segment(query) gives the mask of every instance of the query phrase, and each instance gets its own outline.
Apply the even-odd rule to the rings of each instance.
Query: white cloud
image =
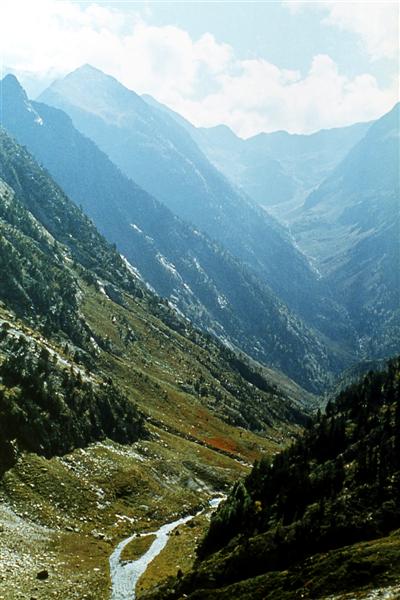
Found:
[[[396,100],[396,85],[387,90],[380,90],[376,80],[372,75],[362,74],[352,79],[341,74],[333,60],[328,55],[317,55],[313,60],[308,73],[303,78],[298,72],[281,70],[263,60],[240,61],[240,71],[232,75],[224,74],[219,77],[220,87],[217,92],[208,96],[200,103],[182,99],[175,107],[177,111],[187,115],[198,115],[198,122],[209,126],[223,121],[245,137],[261,131],[272,131],[282,129],[292,132],[311,132],[319,129],[347,125],[359,121],[374,119],[390,109]]]
[[[297,0],[293,1],[289,0],[283,3],[294,15],[302,10],[319,10],[324,16],[322,24],[336,27],[342,30],[350,32],[358,36],[362,48],[373,59],[398,59],[399,51],[399,3],[395,1],[371,1],[361,0],[353,2],[349,1],[336,1],[326,0],[310,2]]]
[[[336,2],[331,5],[329,13],[324,22],[329,25],[333,25],[345,30],[351,31],[359,35],[361,39],[364,43],[367,51],[371,57],[375,59],[384,58],[397,58],[399,49],[398,45],[399,31],[399,4],[396,2],[382,2],[358,3],[342,3]]]
[[[133,9],[123,12],[93,3],[82,6],[68,0],[3,0],[0,28],[0,53],[5,65],[22,74],[22,81],[28,83],[32,75],[47,81],[67,73],[84,63],[89,63],[113,75],[128,87],[140,93],[149,93],[179,112],[196,125],[210,126],[225,122],[241,135],[248,136],[263,131],[283,129],[293,132],[308,132],[378,117],[391,107],[397,99],[395,81],[389,89],[380,89],[375,78],[366,72],[353,78],[345,77],[328,55],[315,56],[306,75],[294,70],[281,69],[263,59],[241,60],[230,46],[219,42],[208,32],[195,40],[184,30],[176,26],[156,26],[148,23],[149,15]],[[331,3],[328,19],[345,20],[341,11],[332,11],[335,3]]]

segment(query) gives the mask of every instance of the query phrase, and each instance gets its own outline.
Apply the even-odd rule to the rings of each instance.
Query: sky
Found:
[[[140,94],[149,94],[178,112],[197,126],[227,125],[243,138],[264,131],[286,130],[292,133],[311,133],[320,129],[336,127],[377,118],[386,112],[399,100],[399,2],[300,1],[190,2],[75,1],[67,0],[1,0],[0,5],[0,63],[2,75],[13,71],[33,98],[54,80],[87,63],[115,77],[126,86]]]

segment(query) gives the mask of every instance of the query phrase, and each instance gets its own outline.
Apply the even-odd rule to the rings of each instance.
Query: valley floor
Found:
[[[242,462],[151,426],[152,438],[126,447],[109,441],[76,450],[68,455],[47,460],[34,454],[23,454],[14,467],[5,474],[0,484],[0,597],[4,600],[59,598],[65,600],[108,600],[110,594],[109,557],[118,542],[134,532],[152,531],[163,524],[187,514],[191,514],[208,505],[208,499],[218,490],[224,490],[239,476],[249,470]],[[175,531],[163,553],[155,560],[139,583],[138,590],[144,591],[165,576],[176,574],[178,568],[186,570],[192,566],[195,546],[208,524],[208,516],[202,515]]]

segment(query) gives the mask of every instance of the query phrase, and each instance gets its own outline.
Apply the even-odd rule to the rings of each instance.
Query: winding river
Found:
[[[141,534],[141,537],[155,534],[156,538],[146,553],[137,560],[128,562],[120,560],[120,556],[125,546],[131,542],[138,534],[134,534],[120,542],[111,555],[109,560],[112,585],[111,600],[135,600],[135,588],[138,581],[141,576],[146,570],[151,561],[160,553],[167,544],[169,533],[180,525],[188,522],[203,511],[201,511],[193,515],[189,515],[162,526],[155,532],[148,532]],[[216,508],[223,499],[220,497],[210,499],[209,504],[210,508]]]

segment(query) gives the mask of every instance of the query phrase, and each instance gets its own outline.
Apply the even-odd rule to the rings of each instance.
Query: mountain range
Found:
[[[287,223],[291,212],[304,202],[307,195],[327,177],[353,147],[366,133],[371,123],[360,123],[347,127],[319,131],[312,135],[293,134],[283,131],[264,133],[245,139],[238,137],[226,124],[208,128],[196,127],[178,114],[148,95],[143,95],[146,102],[171,116],[176,121],[186,130],[208,158],[226,177],[260,205],[264,207]]]
[[[13,76],[8,76],[2,81],[3,104],[3,124],[18,141],[25,144],[75,202],[82,207],[103,234],[111,241],[148,284],[196,324],[268,365],[278,368],[308,388],[320,391],[329,378],[346,363],[339,351],[328,351],[326,339],[298,316],[251,270],[205,234],[187,224],[124,175],[93,142],[79,132],[65,113],[41,103],[29,101],[24,91]],[[282,238],[281,246],[290,248],[289,242]]]
[[[397,250],[396,199],[398,194],[394,177],[380,180],[380,194],[395,194],[384,205],[378,227],[361,236],[370,260],[356,279],[350,257],[354,251],[354,265],[363,263],[362,246],[352,247],[359,238],[353,232],[364,227],[371,206],[365,202],[348,229],[331,224],[339,223],[338,214],[331,214],[324,203],[310,209],[319,189],[324,190],[336,176],[339,182],[349,156],[361,144],[360,166],[367,161],[377,124],[366,123],[306,136],[291,136],[282,132],[241,140],[225,128],[199,130],[149,97],[142,98],[105,74],[87,65],[56,82],[41,95],[41,99],[68,112],[76,127],[61,111],[29,99],[11,75],[3,81],[3,123],[20,142],[25,143],[75,201],[81,205],[103,233],[116,246],[148,284],[196,324],[273,367],[277,367],[310,389],[321,390],[333,375],[361,359],[388,357],[396,349],[398,278],[394,262]],[[216,155],[223,156],[218,166],[229,174],[223,163],[240,164],[244,156],[252,166],[274,160],[292,191],[288,202],[281,196],[282,221],[290,222],[291,233],[259,207],[260,198],[248,184],[240,184],[247,194],[235,187],[212,165]],[[381,295],[388,299],[381,325],[370,328]],[[381,282],[377,283],[369,265],[380,264],[382,255],[387,266],[380,271]],[[331,260],[343,263],[335,277],[322,266]],[[363,310],[351,300],[361,284],[364,290]],[[381,159],[389,163],[395,154],[387,141]],[[378,240],[389,241],[384,224],[392,220],[390,250]],[[85,135],[91,137],[117,164],[129,179]],[[262,170],[271,191],[270,170]]]
[[[400,330],[400,290],[399,247],[400,219],[399,144],[400,104],[396,104],[394,108],[371,126],[364,137],[354,146],[343,160],[321,184],[307,197],[302,208],[292,222],[292,230],[299,244],[308,255],[313,256],[315,266],[346,307],[359,336],[362,355],[379,358],[396,353]]]
[[[387,357],[398,351],[400,291],[400,272],[399,267],[400,243],[399,126],[399,103],[391,111],[373,123],[359,123],[348,127],[321,131],[311,135],[292,135],[285,132],[263,133],[245,140],[239,138],[224,125],[208,129],[195,127],[178,115],[149,96],[144,96],[147,102],[167,113],[185,128],[215,165],[259,204],[267,207],[278,218],[289,226],[294,241],[318,272],[338,302],[344,306],[356,333],[359,357],[363,359]]]
[[[76,347],[78,358],[94,369],[94,359],[100,349],[106,350],[113,347],[107,340],[96,335],[82,313],[83,292],[81,288],[85,283],[94,287],[98,294],[127,310],[128,306],[124,298],[125,293],[145,306],[150,320],[154,316],[184,337],[190,339],[199,337],[199,345],[209,346],[210,355],[220,352],[230,357],[234,369],[251,377],[252,367],[242,367],[235,354],[209,336],[204,338],[162,300],[144,286],[112,246],[99,234],[91,221],[65,195],[44,169],[39,166],[29,153],[6,134],[4,130],[0,130],[0,167],[2,210],[2,275],[1,300],[18,318],[25,319],[47,335],[60,341],[64,340]],[[271,391],[276,384],[271,382]]]
[[[133,91],[127,89],[115,79],[86,64],[62,79],[56,81],[40,95],[39,100],[63,110],[71,117],[76,128],[92,139],[126,175],[184,219],[219,243],[255,273],[296,314],[328,338],[347,340],[347,350],[352,349],[351,326],[343,310],[333,300],[330,290],[321,282],[305,257],[293,243],[288,231],[246,195],[228,181],[210,162],[185,129],[165,112],[151,106]]]
[[[334,597],[340,600],[368,593],[397,597],[400,560],[399,359],[383,360],[399,351],[399,206],[398,171],[399,104],[377,121],[308,136],[291,136],[283,131],[241,141],[227,127],[199,130],[149,97],[142,98],[98,70],[85,66],[51,85],[38,102],[30,100],[16,78],[8,74],[1,82],[0,180],[0,597],[103,599],[110,598],[110,557],[124,539],[123,562],[143,556],[165,524],[184,520],[136,585],[135,597],[151,600],[235,598],[242,600]],[[211,517],[210,497],[222,504]],[[263,200],[270,181],[271,203]],[[237,160],[237,179],[228,174]]]

